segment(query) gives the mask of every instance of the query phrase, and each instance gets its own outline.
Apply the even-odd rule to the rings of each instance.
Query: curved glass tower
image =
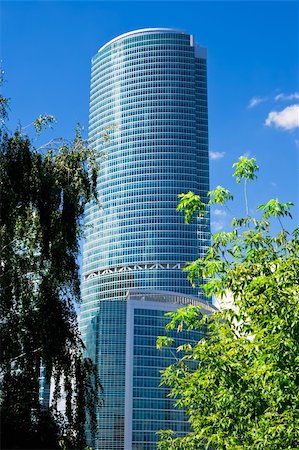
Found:
[[[93,146],[103,153],[98,181],[98,190],[101,207],[93,203],[87,205],[85,219],[86,227],[83,257],[83,271],[82,304],[80,321],[81,331],[89,353],[99,365],[100,373],[107,395],[107,406],[99,410],[99,440],[93,447],[104,449],[155,449],[155,432],[164,426],[165,417],[158,423],[148,425],[152,434],[146,435],[146,431],[132,430],[132,419],[135,410],[132,402],[128,405],[126,390],[135,370],[128,369],[128,354],[135,360],[135,335],[128,337],[128,307],[133,292],[155,292],[158,299],[164,298],[162,310],[161,300],[157,300],[157,316],[155,321],[151,312],[151,328],[156,326],[156,335],[163,334],[164,319],[160,313],[190,302],[205,305],[204,296],[191,286],[182,270],[185,263],[194,260],[204,253],[209,243],[209,218],[185,226],[182,215],[176,212],[179,193],[193,191],[205,201],[209,185],[208,150],[208,125],[206,67],[206,50],[196,44],[192,35],[173,29],[154,28],[129,32],[114,39],[103,46],[92,60],[89,138]],[[156,370],[156,389],[150,388],[153,396],[157,391],[158,374],[164,363],[152,359]],[[152,303],[147,294],[142,301],[144,311]],[[156,404],[156,410],[164,410],[161,402]],[[149,347],[145,343],[145,355]]]

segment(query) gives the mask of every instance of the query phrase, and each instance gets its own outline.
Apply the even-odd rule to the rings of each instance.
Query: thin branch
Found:
[[[34,126],[34,121],[33,121],[27,125],[26,126],[20,127],[20,131],[22,132],[26,129],[32,126],[33,124]]]
[[[281,217],[277,216],[278,220],[283,231],[285,231],[285,228],[284,228],[280,218]]]
[[[55,138],[53,139],[52,139],[48,142],[37,148],[36,151],[38,151],[48,147],[49,146],[53,144],[63,143],[68,144],[68,141],[62,138]]]
[[[10,363],[15,361],[19,359],[24,357],[24,356],[28,355],[28,351],[27,353],[25,352],[21,354],[16,357],[13,358],[9,361]],[[36,349],[31,352],[32,353],[36,353],[41,350],[41,347],[40,347]]]
[[[248,208],[247,190],[247,182],[246,184],[247,180],[245,178],[244,180],[244,194],[245,202],[246,216],[248,216],[249,215]]]

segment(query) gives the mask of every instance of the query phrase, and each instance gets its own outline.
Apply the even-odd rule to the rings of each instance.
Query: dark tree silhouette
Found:
[[[84,348],[79,334],[75,304],[80,301],[80,284],[77,259],[79,250],[79,239],[82,231],[81,220],[86,202],[96,197],[96,182],[98,167],[95,154],[85,143],[78,128],[73,142],[69,143],[62,140],[52,142],[40,149],[35,149],[30,138],[19,129],[13,133],[8,132],[5,126],[7,100],[1,97],[0,168],[1,199],[0,204],[0,228],[1,356],[1,405],[2,427],[1,448],[44,449],[82,449],[86,446],[84,429],[87,414],[91,427],[95,426],[95,406],[101,396],[101,388],[95,367],[90,360],[84,357]],[[42,408],[39,398],[40,392],[40,370],[42,365],[45,369],[46,381],[54,380],[54,401],[49,409]],[[49,116],[41,116],[33,123],[38,132],[53,119]],[[57,413],[57,405],[62,389],[65,396],[65,414]]]

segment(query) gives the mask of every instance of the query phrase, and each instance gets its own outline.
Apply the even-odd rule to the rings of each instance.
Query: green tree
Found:
[[[180,330],[196,328],[206,330],[206,337],[195,344],[190,344],[177,349],[180,359],[163,372],[162,383],[172,387],[171,396],[175,398],[178,406],[186,410],[190,424],[190,432],[183,437],[178,437],[170,430],[165,430],[160,433],[159,449],[180,449],[189,450],[208,448],[220,450],[282,450],[299,448],[299,247],[299,228],[290,233],[282,227],[277,235],[271,234],[271,222],[290,215],[291,203],[282,204],[276,198],[257,208],[262,215],[259,220],[247,216],[243,219],[233,219],[231,231],[215,234],[205,257],[189,264],[185,269],[192,284],[200,284],[208,296],[214,296],[224,303],[222,308],[209,317],[203,317],[197,308],[184,308],[170,314],[171,318],[167,328]],[[247,181],[254,178],[257,167],[254,159],[243,159],[234,164],[236,182]],[[181,196],[179,209],[184,209],[188,221],[196,212],[201,216],[204,207],[199,198],[189,193]],[[219,187],[210,193],[210,203],[221,203],[232,198],[228,192],[222,197],[223,188]],[[159,343],[172,344],[165,339],[160,339]]]
[[[85,203],[96,196],[96,182],[98,167],[95,154],[85,143],[78,128],[73,142],[68,143],[63,140],[53,141],[39,149],[35,148],[27,135],[20,129],[11,134],[5,126],[7,100],[1,99],[0,162],[0,185],[1,189],[0,218],[1,341],[1,405],[2,427],[1,448],[44,449],[85,449],[85,437],[86,409],[93,430],[95,426],[95,407],[101,396],[101,388],[95,367],[90,360],[84,357],[84,348],[79,334],[75,304],[80,301],[80,284],[78,263],[79,241],[82,230],[82,217]],[[39,399],[41,366],[45,368],[46,381],[54,380],[55,387],[53,406],[49,409],[42,409]],[[52,116],[40,116],[34,123],[37,132],[54,120]],[[65,396],[65,415],[57,413],[57,406],[62,390]]]

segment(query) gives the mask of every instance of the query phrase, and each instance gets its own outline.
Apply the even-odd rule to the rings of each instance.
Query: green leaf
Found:
[[[225,201],[233,200],[233,196],[228,189],[225,188],[221,186],[217,186],[215,190],[211,190],[206,194],[210,197],[209,204],[224,204],[227,202]]]
[[[156,343],[156,345],[157,349],[161,349],[166,346],[170,346],[174,344],[174,342],[175,342],[173,338],[166,336],[158,336]]]
[[[291,214],[289,211],[292,206],[294,206],[294,203],[290,202],[282,203],[281,204],[277,198],[269,200],[266,204],[261,205],[256,209],[264,211],[262,216],[266,219],[272,217],[270,216],[277,217],[282,217],[287,216],[292,218]]]
[[[55,124],[56,120],[54,116],[46,114],[42,114],[44,115],[40,115],[37,119],[36,118],[33,124],[37,133],[39,133],[45,128],[48,126],[51,126],[54,122]]]
[[[256,163],[256,159],[254,158],[250,158],[250,159],[244,156],[240,156],[238,161],[234,163],[232,167],[235,167],[235,170],[233,174],[233,177],[235,177],[237,183],[240,183],[243,179],[247,181],[251,181],[257,178],[256,172],[260,169]]]
[[[189,191],[189,192],[185,194],[184,193],[177,195],[180,200],[177,207],[177,211],[184,212],[184,217],[185,223],[189,223],[194,216],[196,215],[200,217],[204,216],[206,210],[206,206],[201,200],[200,196],[193,193],[193,192]]]

